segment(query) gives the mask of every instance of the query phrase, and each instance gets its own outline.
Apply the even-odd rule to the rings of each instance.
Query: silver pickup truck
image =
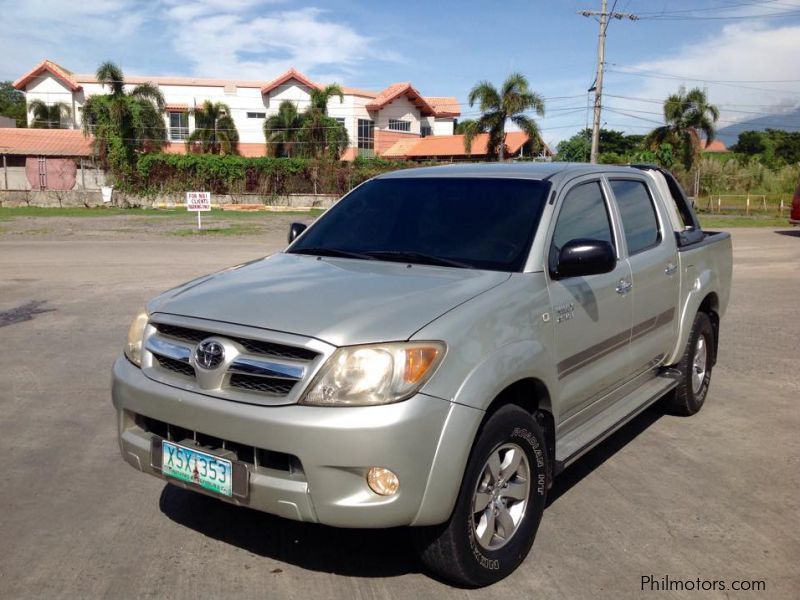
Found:
[[[483,586],[505,577],[523,561],[532,545],[553,479],[568,465],[659,399],[672,412],[689,416],[702,408],[717,355],[721,319],[728,303],[732,263],[729,234],[703,232],[680,186],[669,173],[649,166],[619,167],[552,163],[463,165],[405,170],[380,176],[355,188],[310,227],[293,223],[283,252],[191,281],[152,299],[132,323],[124,353],[113,366],[113,393],[122,456],[132,467],[178,486],[291,519],[343,527],[377,528],[411,526],[423,561],[434,573],[464,586]]]

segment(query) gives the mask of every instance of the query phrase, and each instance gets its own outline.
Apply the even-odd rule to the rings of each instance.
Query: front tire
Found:
[[[666,407],[669,413],[684,416],[691,416],[700,411],[705,401],[708,391],[714,358],[715,341],[713,326],[707,313],[699,312],[695,317],[689,339],[680,363],[676,366],[681,375],[680,383],[668,400]]]
[[[516,405],[506,405],[497,410],[485,423],[473,447],[453,513],[444,525],[417,531],[421,559],[432,572],[449,581],[467,587],[479,587],[491,584],[509,575],[526,557],[533,543],[544,509],[546,497],[548,465],[547,446],[542,429],[529,413]]]

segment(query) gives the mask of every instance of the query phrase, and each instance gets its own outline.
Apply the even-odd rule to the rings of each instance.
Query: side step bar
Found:
[[[565,435],[557,444],[554,474],[559,474],[568,466],[641,413],[677,386],[682,375],[677,369],[665,368],[659,371],[659,375],[651,379],[635,390],[628,396],[620,400],[614,405],[583,425]]]

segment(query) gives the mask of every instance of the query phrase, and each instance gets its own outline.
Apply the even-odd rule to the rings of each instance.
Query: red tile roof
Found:
[[[53,62],[49,60],[45,59],[28,72],[19,78],[13,83],[13,87],[19,90],[24,90],[28,83],[37,77],[47,72],[51,74],[60,81],[73,92],[83,88],[75,79],[73,73]]]
[[[430,136],[416,140],[416,144],[411,145],[409,140],[402,140],[397,142],[381,155],[385,158],[412,158],[439,157],[443,158],[456,157],[477,157],[486,156],[487,150],[488,134],[476,134],[471,146],[471,152],[467,153],[464,147],[464,135],[440,136]],[[522,147],[528,140],[528,135],[520,131],[506,133],[506,150],[508,155],[513,155],[518,153]]]
[[[423,98],[430,105],[434,112],[435,116],[440,117],[456,117],[461,115],[459,101],[454,97],[433,97],[427,96]]]
[[[17,128],[0,128],[0,154],[35,156],[64,156],[87,157],[92,155],[91,144],[91,139],[84,136],[82,131],[69,129],[39,129]]]
[[[312,89],[316,89],[320,88],[319,84],[314,82],[298,71],[291,67],[289,70],[269,82],[262,87],[261,90],[262,95],[267,93],[279,86],[293,79]]]
[[[396,99],[402,96],[406,96],[420,111],[424,115],[433,115],[435,112],[422,95],[412,86],[410,82],[398,82],[390,85],[379,93],[371,102],[366,105],[367,110],[376,111],[381,109]]]
[[[169,103],[165,104],[165,111],[178,112],[188,112],[188,105],[183,103]]]
[[[699,141],[700,151],[703,152],[722,153],[729,152],[729,150],[724,143],[720,140],[715,139],[706,147],[706,140],[700,139]]]

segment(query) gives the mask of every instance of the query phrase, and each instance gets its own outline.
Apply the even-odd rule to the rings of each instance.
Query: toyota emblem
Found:
[[[215,369],[223,362],[225,354],[224,348],[221,343],[210,339],[201,342],[196,349],[195,356],[197,363],[202,367],[206,369]]]

